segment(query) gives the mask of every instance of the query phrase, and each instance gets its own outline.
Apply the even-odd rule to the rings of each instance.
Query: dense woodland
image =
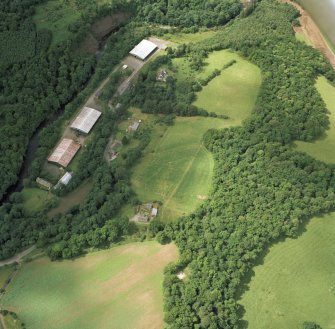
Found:
[[[328,125],[325,105],[314,87],[316,77],[322,73],[335,83],[334,72],[319,52],[295,40],[291,24],[298,14],[292,7],[268,0],[263,0],[252,15],[231,25],[214,38],[193,47],[201,47],[207,51],[229,48],[237,50],[263,70],[263,82],[254,113],[243,127],[208,132],[204,138],[206,146],[215,155],[216,167],[212,196],[194,214],[180,219],[172,234],[171,227],[165,234],[174,238],[181,251],[181,263],[170,267],[165,281],[166,319],[171,328],[237,328],[240,312],[236,299],[237,290],[259,254],[271,241],[283,235],[294,236],[300,223],[314,215],[334,209],[335,168],[315,160],[304,154],[296,152],[288,144],[296,139],[309,141],[321,134]],[[188,267],[189,278],[184,282],[177,279],[175,272]]]
[[[241,10],[241,2],[238,0],[212,0],[208,1],[198,0],[136,0],[137,5],[138,3],[139,18],[148,22],[157,23],[167,25],[185,27],[192,27],[197,28],[202,26],[211,27],[223,25],[239,14]]]

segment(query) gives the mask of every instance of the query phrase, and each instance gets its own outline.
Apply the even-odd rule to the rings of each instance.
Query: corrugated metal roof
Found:
[[[57,146],[51,155],[49,156],[48,161],[57,163],[64,167],[68,167],[67,166],[71,161],[79,149],[81,145],[77,143],[70,139],[64,138]]]
[[[68,185],[68,184],[72,178],[72,174],[68,172],[67,172],[61,177],[60,182],[61,183],[64,185]]]
[[[130,51],[130,54],[143,60],[147,58],[157,47],[157,45],[150,41],[144,39],[136,46]]]
[[[101,112],[89,107],[84,107],[82,110],[71,125],[71,128],[76,129],[85,133],[89,133],[89,132],[92,128],[100,116]]]

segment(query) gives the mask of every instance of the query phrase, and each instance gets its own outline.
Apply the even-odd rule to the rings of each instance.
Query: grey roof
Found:
[[[85,133],[89,133],[93,126],[101,115],[101,112],[89,107],[84,107],[82,110],[71,125],[71,128],[76,129]]]
[[[143,60],[147,58],[157,47],[157,45],[150,41],[143,39],[141,42],[130,51],[130,54],[139,58]]]
[[[72,174],[68,172],[66,172],[61,178],[59,182],[63,184],[64,185],[68,185],[68,184],[72,178]]]

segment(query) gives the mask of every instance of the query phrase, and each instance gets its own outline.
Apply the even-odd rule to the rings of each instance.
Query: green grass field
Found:
[[[214,165],[214,161],[211,154],[205,149],[201,142],[203,134],[210,128],[222,128],[230,126],[232,124],[231,120],[224,120],[211,118],[195,117],[190,118],[177,118],[174,126],[168,128],[163,135],[156,134],[147,148],[145,154],[135,168],[132,177],[132,186],[142,202],[146,202],[158,200],[163,202],[163,206],[160,210],[160,216],[165,220],[173,220],[185,213],[192,212],[209,193]]]
[[[23,198],[23,204],[25,209],[29,212],[34,212],[42,209],[47,203],[57,199],[57,197],[50,192],[47,191],[39,188],[24,188],[21,193]]]
[[[269,252],[265,257],[263,265],[259,265],[254,268],[255,276],[253,276],[249,285],[250,289],[245,292],[240,302],[245,308],[246,312],[243,319],[248,322],[248,329],[301,329],[301,324],[305,321],[312,321],[321,325],[323,329],[330,329],[335,328],[335,246],[334,242],[335,230],[335,213],[319,218],[313,218],[308,224],[304,233],[296,239],[288,239],[271,247]]]
[[[172,60],[175,68],[174,77],[180,81],[188,78],[203,79],[207,77],[216,69],[220,69],[227,63],[233,59],[237,60],[236,64],[226,70],[218,77],[213,80],[199,93],[196,104],[210,111],[229,115],[229,120],[199,117],[177,118],[174,126],[161,131],[156,127],[150,144],[146,150],[143,157],[135,168],[132,175],[132,185],[139,198],[143,202],[161,201],[163,205],[159,211],[159,216],[164,220],[173,220],[184,214],[189,214],[209,195],[214,165],[214,161],[211,154],[202,146],[202,137],[207,130],[213,128],[218,129],[240,124],[250,113],[254,106],[261,80],[261,75],[259,69],[236,54],[226,50],[211,53],[207,59],[203,70],[199,72],[192,71],[187,58],[179,58]],[[245,95],[240,96],[242,89]],[[228,103],[229,107],[224,105]]]
[[[295,147],[296,145],[298,151],[306,152],[308,154],[319,160],[323,161],[327,163],[335,163],[335,98],[335,87],[330,84],[324,77],[317,78],[316,87],[324,100],[329,111],[329,115],[330,127],[320,138],[315,141],[311,142],[303,142],[299,141],[295,142]]]
[[[137,328],[155,329],[163,327],[163,298],[162,293],[163,269],[168,263],[177,259],[178,255],[176,247],[172,244],[163,246],[154,241],[142,243],[134,243],[113,248],[109,250],[92,253],[76,260],[57,262],[52,262],[44,257],[23,265],[1,302],[1,306],[16,312],[29,329],[47,328],[52,329],[90,329],[94,328],[105,329],[114,329]]]
[[[233,119],[237,124],[241,124],[250,114],[254,107],[261,82],[261,72],[259,68],[248,61],[245,60],[235,53],[225,50],[212,53],[207,60],[209,64],[199,76],[201,78],[208,76],[215,69],[221,69],[223,65],[235,59],[237,63],[222,71],[221,75],[215,78],[197,94],[197,98],[195,105],[210,112],[226,115]]]

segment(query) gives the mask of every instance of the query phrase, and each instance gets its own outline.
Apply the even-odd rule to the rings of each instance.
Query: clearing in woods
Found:
[[[244,307],[246,312],[243,318],[244,322],[241,327],[251,329],[265,329],[302,328],[303,321],[313,321],[325,329],[335,328],[335,246],[334,242],[335,230],[335,212],[322,217],[313,218],[306,227],[306,231],[296,239],[288,239],[272,246],[261,265],[257,265],[254,269],[255,274],[252,278],[240,302]]]
[[[140,200],[144,202],[153,201],[162,201],[163,205],[159,212],[162,219],[167,220],[174,220],[185,213],[187,214],[193,211],[200,203],[199,195],[207,195],[209,192],[214,166],[214,160],[212,156],[205,148],[202,143],[202,137],[207,130],[211,128],[222,128],[232,126],[231,120],[225,120],[213,118],[194,117],[188,118],[177,117],[174,126],[168,128],[163,135],[153,138],[140,162],[134,169],[132,176],[132,185]]]
[[[335,101],[335,87],[330,84],[325,77],[319,77],[316,83],[316,87],[323,99],[326,104],[327,108],[329,112],[329,118],[330,124],[329,128],[321,137],[316,140],[312,142],[305,142],[299,141],[295,142],[298,151],[304,152],[312,156],[318,160],[328,163],[335,163]]]
[[[94,328],[105,329],[122,329],[126,328],[155,329],[163,327],[163,295],[162,288],[164,267],[169,263],[176,260],[178,256],[177,247],[172,244],[162,246],[156,242],[135,243],[116,247],[109,250],[91,253],[79,259],[53,262],[44,257],[23,265],[19,272],[13,281],[1,302],[1,307],[15,311],[28,328],[35,329],[45,328],[52,329],[90,329]]]
[[[176,69],[174,76],[179,82],[190,77],[197,79],[205,79],[216,69],[220,69],[234,58],[237,63],[223,71],[221,75],[215,78],[197,95],[198,99],[195,105],[217,113],[229,115],[230,119],[226,120],[216,118],[194,117],[176,117],[175,125],[168,128],[164,133],[153,136],[151,141],[139,163],[134,169],[132,176],[132,185],[139,198],[143,202],[161,201],[163,205],[159,211],[159,216],[164,220],[173,220],[184,214],[189,214],[209,196],[214,167],[214,160],[212,156],[205,148],[202,143],[202,138],[205,132],[210,129],[217,129],[240,125],[245,118],[249,115],[254,107],[261,81],[260,69],[231,51],[224,50],[211,53],[206,60],[207,64],[201,72],[193,72],[186,58],[177,58],[172,61]]]
[[[210,53],[208,60],[209,65],[205,67],[204,72],[200,74],[199,78],[204,78],[214,71],[214,69],[222,69],[223,66],[233,60],[237,62],[221,72],[222,73],[207,84],[197,95],[197,99],[195,105],[208,111],[218,114],[226,115],[235,120],[236,124],[240,125],[250,114],[255,104],[261,82],[261,72],[259,68],[253,64],[239,56],[240,55],[227,50]]]

